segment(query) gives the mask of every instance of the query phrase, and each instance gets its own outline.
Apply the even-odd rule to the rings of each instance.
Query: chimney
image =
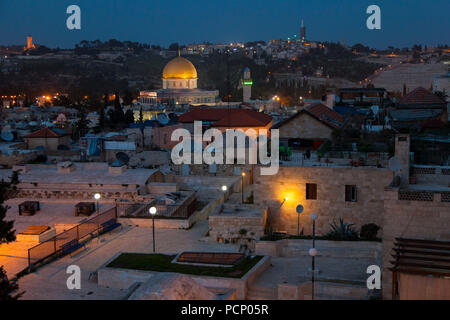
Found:
[[[120,175],[124,173],[127,169],[127,165],[124,165],[120,166],[109,166],[109,171],[108,169],[109,174],[116,175]]]
[[[399,173],[401,180],[401,186],[409,186],[410,157],[410,134],[397,134],[395,137],[395,157],[400,161],[401,165]]]

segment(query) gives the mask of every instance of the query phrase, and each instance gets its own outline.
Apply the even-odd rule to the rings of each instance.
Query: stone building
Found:
[[[326,140],[331,140],[333,131],[341,127],[344,121],[341,115],[340,115],[321,103],[315,104],[306,107],[292,116],[274,125],[271,129],[279,129],[280,139],[280,145],[293,148],[306,148],[317,147]]]
[[[331,230],[329,224],[342,217],[346,223],[355,223],[355,228],[359,230],[363,224],[374,223],[380,226],[383,222],[383,198],[384,188],[391,183],[393,175],[391,170],[368,167],[304,167],[280,166],[278,174],[271,176],[261,176],[258,169],[255,170],[254,184],[253,188],[254,192],[255,202],[269,208],[268,220],[273,230],[285,231],[291,234],[297,234],[297,218],[296,207],[300,204],[304,206],[305,210],[300,216],[300,229],[306,234],[312,234],[312,225],[310,217],[313,212],[319,216],[316,223],[316,233],[324,234]],[[353,189],[354,198],[348,196],[347,189]]]
[[[209,217],[209,236],[212,241],[227,242],[235,243],[245,239],[258,239],[265,234],[264,233],[267,219],[267,208],[253,206],[251,205],[235,205],[223,204],[216,207]]]
[[[131,169],[127,170],[126,166],[120,167],[109,167],[107,163],[77,163],[63,166],[49,165],[38,165],[16,166],[12,170],[21,170],[19,177],[20,182],[17,186],[18,192],[17,197],[21,198],[38,199],[67,199],[92,200],[95,193],[101,193],[104,200],[125,199],[133,200],[144,194],[148,194],[149,190],[149,183],[154,182],[163,182],[164,179],[162,173],[158,170],[142,169]],[[11,172],[11,170],[0,170],[5,171]]]
[[[198,78],[197,71],[193,64],[188,60],[180,56],[178,56],[167,63],[162,73],[162,89],[151,91],[141,91],[138,101],[144,105],[153,105],[162,103],[182,105],[215,105],[219,100],[219,90],[204,90],[197,88],[197,84]]]
[[[400,183],[395,183],[398,179],[393,180],[394,172],[389,169],[370,167],[280,167],[278,174],[273,176],[260,176],[256,167],[253,186],[255,202],[268,207],[268,222],[274,231],[285,231],[290,234],[296,234],[298,229],[298,215],[295,208],[299,203],[305,207],[304,211],[300,216],[300,229],[306,236],[312,233],[311,213],[319,215],[316,221],[316,231],[319,236],[330,232],[330,223],[342,217],[345,223],[353,223],[357,232],[363,224],[374,223],[382,228],[377,235],[382,238],[383,247],[382,254],[382,291],[384,299],[392,299],[393,281],[400,290],[394,298],[407,299],[414,296],[422,299],[435,298],[445,298],[445,288],[449,287],[448,280],[444,276],[426,272],[416,275],[414,266],[400,272],[401,276],[394,279],[391,270],[393,257],[397,252],[393,250],[397,237],[419,241],[450,241],[450,171],[449,167],[423,166],[414,166],[410,161],[410,136],[406,134],[397,134],[395,156],[399,161],[400,166],[395,173],[400,179]],[[414,295],[406,295],[408,288],[414,288]],[[415,184],[410,184],[410,174],[414,175]],[[422,263],[427,264],[426,258]]]
[[[63,145],[70,148],[71,143],[69,135],[60,131],[53,130],[48,128],[44,128],[37,131],[33,132],[29,134],[24,137],[28,149],[34,149],[42,146],[46,150],[50,150],[54,151],[58,150],[59,146]]]

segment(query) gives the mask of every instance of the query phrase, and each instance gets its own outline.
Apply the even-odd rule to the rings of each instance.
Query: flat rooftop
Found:
[[[47,166],[41,165],[32,166],[32,170],[25,173],[19,173],[19,179],[21,183],[30,183],[65,184],[104,184],[109,185],[126,184],[145,185],[150,177],[160,170],[154,169],[128,169],[124,172],[120,174],[113,174],[109,173],[108,166],[107,164],[98,164],[98,166],[93,166],[88,164],[77,163],[73,165],[77,168],[73,172],[59,173],[57,167],[52,165]],[[6,178],[11,176],[11,170],[0,170],[0,178],[2,177]]]
[[[228,217],[233,218],[237,217],[248,218],[259,218],[264,216],[264,209],[251,205],[235,204],[237,205],[231,204],[223,204],[220,209],[211,214],[211,216],[220,217]]]

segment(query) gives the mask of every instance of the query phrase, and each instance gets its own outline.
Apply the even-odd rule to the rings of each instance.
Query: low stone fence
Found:
[[[219,203],[219,200],[213,200],[200,211],[196,211],[191,215],[187,218],[155,217],[155,229],[188,229],[192,227],[196,222],[207,219],[212,211],[216,208]],[[117,221],[127,224],[136,225],[140,227],[148,228],[152,228],[152,218],[140,218],[120,217]]]
[[[411,167],[411,176],[415,176],[417,184],[430,184],[447,186],[450,185],[450,167],[436,166],[425,166],[415,165]]]
[[[203,286],[209,288],[227,288],[236,290],[237,299],[242,300],[246,299],[248,288],[270,265],[271,261],[271,257],[265,256],[251,269],[241,278],[231,278],[191,275],[187,275]],[[110,268],[106,267],[109,263],[118,257],[122,253],[118,253],[106,263],[98,270],[98,286],[122,289],[128,289],[134,284],[138,282],[144,283],[154,276],[158,272],[150,271],[144,271],[128,269]]]
[[[315,246],[318,251],[318,256],[322,257],[345,258],[354,258],[359,259],[370,258],[381,259],[382,249],[382,243],[378,242],[356,241],[339,241],[317,240],[315,242]],[[255,255],[266,255],[274,257],[280,257],[309,256],[309,250],[312,246],[312,240],[290,239],[282,239],[284,240],[272,241],[256,241]]]

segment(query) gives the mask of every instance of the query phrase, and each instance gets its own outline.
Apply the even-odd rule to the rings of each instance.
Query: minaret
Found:
[[[304,24],[304,20],[302,18],[300,32],[300,37],[301,43],[305,43],[306,41],[306,28]]]
[[[253,83],[252,79],[251,78],[250,70],[247,66],[244,70],[244,74],[242,82],[243,92],[243,102],[247,102],[251,100],[251,90]]]

